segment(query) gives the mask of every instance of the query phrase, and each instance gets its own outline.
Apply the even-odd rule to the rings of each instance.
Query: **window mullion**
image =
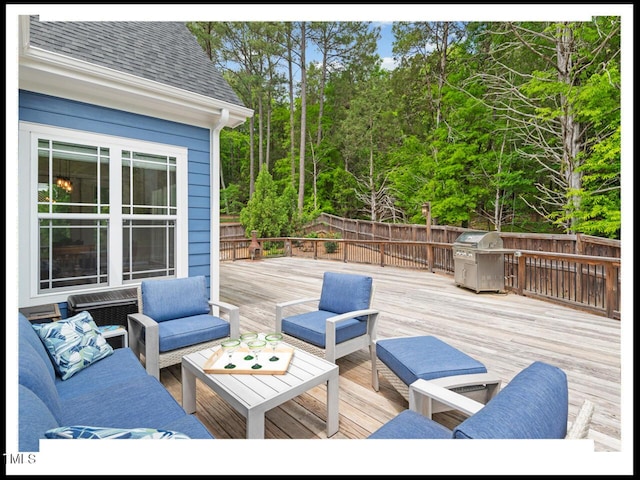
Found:
[[[113,286],[118,286],[123,284],[123,224],[122,201],[122,149],[115,145],[110,147],[109,176],[110,180],[109,185],[109,206],[110,218],[108,232],[108,260],[109,284]]]

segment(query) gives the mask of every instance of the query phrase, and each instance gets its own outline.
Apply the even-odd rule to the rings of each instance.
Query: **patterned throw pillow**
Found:
[[[63,426],[45,431],[46,438],[55,439],[187,439],[191,438],[182,433],[168,430],[148,428],[135,428],[129,429],[104,427],[82,426]]]
[[[83,311],[72,317],[54,322],[32,325],[43,342],[54,364],[56,370],[62,380],[66,380],[79,371],[99,360],[113,353],[113,349],[106,341],[104,337],[99,331],[89,312]]]

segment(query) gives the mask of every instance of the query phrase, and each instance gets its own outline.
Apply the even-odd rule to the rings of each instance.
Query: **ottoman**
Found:
[[[409,385],[418,379],[423,379],[432,382],[485,404],[499,391],[501,379],[487,370],[485,365],[459,350],[434,336],[411,336],[380,339],[375,342],[374,366],[373,385],[374,390],[379,391],[378,374],[382,375],[405,399],[409,400]],[[451,410],[448,406],[438,402],[431,402],[422,413],[430,418],[433,413]]]

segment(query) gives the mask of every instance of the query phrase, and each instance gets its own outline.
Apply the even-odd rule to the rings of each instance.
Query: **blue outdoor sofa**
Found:
[[[148,374],[129,348],[118,348],[63,380],[38,333],[24,315],[19,313],[19,338],[18,349],[19,361],[19,431],[18,446],[20,452],[34,452],[40,450],[40,439],[49,438],[175,438],[213,439],[212,435],[194,415],[189,415],[157,379]]]

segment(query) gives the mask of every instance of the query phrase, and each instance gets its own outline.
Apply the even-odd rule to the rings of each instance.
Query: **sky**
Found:
[[[394,37],[392,31],[392,22],[382,22],[378,24],[381,28],[381,37],[378,41],[378,53],[382,59],[382,68],[388,70],[394,70],[396,63],[393,59],[392,50],[392,45]]]
[[[622,132],[633,130],[633,5],[624,4],[532,4],[385,4],[381,5],[315,4],[311,5],[253,4],[248,9],[236,4],[192,4],[154,5],[84,4],[74,5],[42,4],[6,4],[6,159],[17,158],[17,52],[18,47],[17,14],[40,14],[41,20],[100,20],[105,21],[160,20],[189,21],[198,20],[259,21],[340,20],[381,22],[383,38],[379,44],[379,52],[387,64],[391,56],[391,21],[473,21],[492,20],[535,21],[564,19],[588,21],[593,15],[619,15],[623,18],[622,41],[623,49]],[[173,474],[226,473],[259,474],[286,450],[286,459],[278,464],[278,471],[271,470],[266,473],[297,473],[340,474],[393,473],[451,474],[456,472],[456,460],[447,449],[440,450],[438,445],[420,446],[420,451],[413,451],[405,444],[389,444],[383,458],[375,455],[380,443],[373,445],[369,441],[333,440],[314,442],[314,471],[310,473],[306,454],[310,443],[302,441],[264,441],[247,456],[244,442],[217,440],[212,450],[209,444],[153,444],[154,450],[141,458],[139,448],[127,448],[119,442],[101,443],[99,454],[74,442],[73,455],[73,472],[83,471],[137,474]],[[577,450],[564,450],[573,442],[563,443],[558,456],[549,456],[549,451],[532,448],[528,458],[511,457],[508,443],[499,445],[504,451],[504,461],[490,466],[494,474],[519,472],[522,467],[513,463],[519,461],[528,468],[527,473],[576,473],[617,475],[632,473],[633,407],[633,369],[628,360],[633,358],[633,305],[625,303],[621,323],[622,353],[625,367],[622,372],[623,394],[623,452],[590,454]],[[633,299],[633,135],[622,135],[622,214],[624,226],[622,230],[623,256],[623,299]],[[18,220],[14,202],[16,197],[17,161],[6,161],[6,319],[15,319],[17,294],[15,261],[18,244],[16,232]],[[65,441],[46,452],[39,452],[37,469],[50,462],[47,474],[70,472],[63,459],[55,473],[55,458],[66,458],[69,452]],[[15,407],[16,397],[9,392],[7,396],[7,454],[16,443]],[[484,469],[483,452],[488,446],[473,442],[473,449],[465,449],[465,463],[478,462]],[[7,359],[15,358],[15,342],[7,325],[6,345]],[[15,367],[9,360],[6,364],[7,379],[15,378]],[[6,383],[14,390],[15,384]]]

